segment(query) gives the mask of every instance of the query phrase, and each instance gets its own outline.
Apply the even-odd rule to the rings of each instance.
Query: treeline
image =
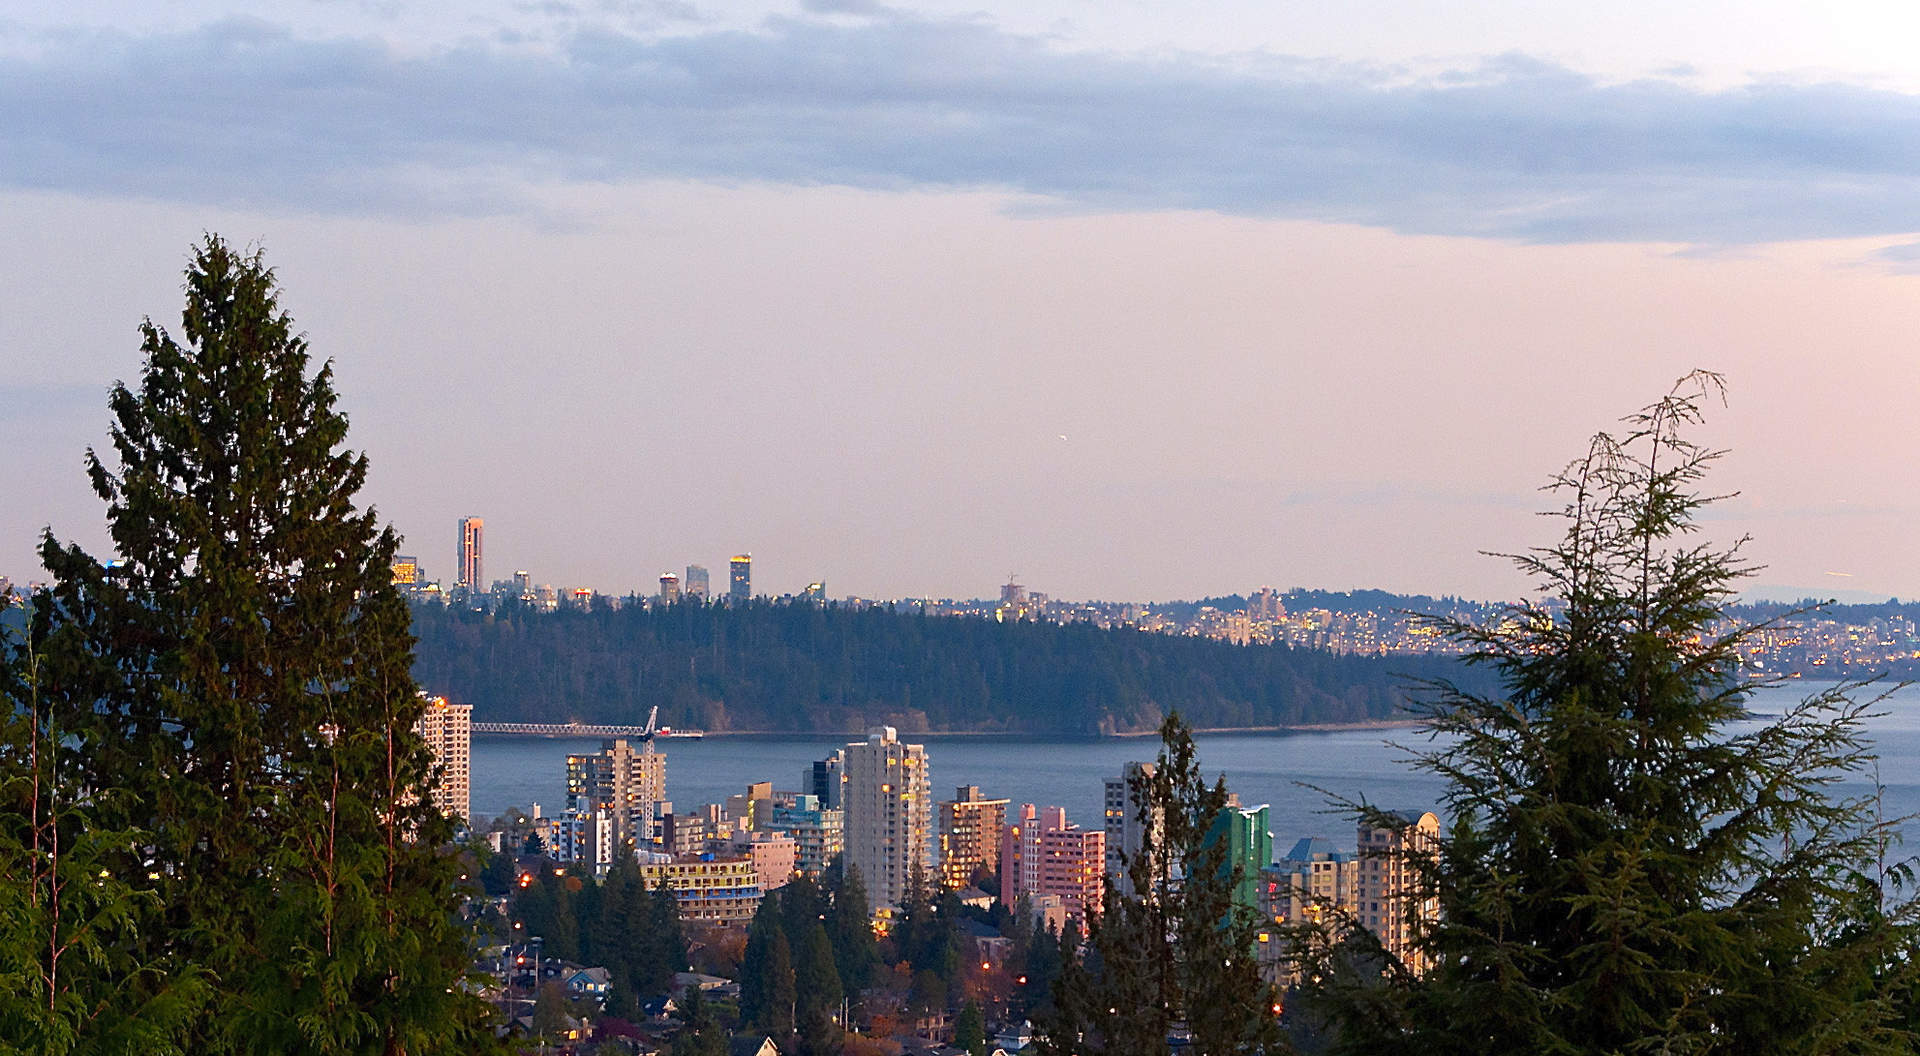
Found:
[[[1275,645],[1252,646],[1080,624],[1012,623],[795,602],[758,601],[742,607],[683,602],[672,606],[542,612],[514,603],[487,613],[427,604],[415,607],[416,678],[432,692],[475,705],[475,717],[487,721],[634,723],[658,704],[662,723],[713,730],[842,731],[884,722],[909,730],[1097,734],[1152,730],[1166,711],[1178,708],[1199,728],[1379,720],[1399,715],[1415,680],[1479,677],[1449,659],[1415,657],[1367,658]]]
[[[493,922],[500,941],[515,944],[540,935],[546,955],[608,970],[612,983],[604,1006],[607,1013],[628,1020],[640,1019],[642,1001],[670,993],[673,975],[688,968],[688,942],[681,925],[676,897],[664,884],[650,888],[633,858],[622,858],[604,877],[597,880],[560,869],[551,859],[537,859],[524,884],[518,881],[516,857],[509,853],[486,854],[480,878],[488,895],[508,895],[508,919]]]
[[[1015,911],[996,903],[990,910],[964,906],[953,891],[935,891],[917,869],[902,902],[879,940],[870,925],[865,892],[856,870],[829,869],[824,887],[804,878],[767,895],[753,919],[739,967],[739,1026],[782,1041],[796,1035],[800,1054],[835,1052],[846,1024],[865,1023],[868,1035],[884,1037],[952,1016],[955,1045],[981,1056],[986,1052],[985,1009],[996,1009],[1004,1020],[1018,1022],[1051,1007],[1051,988],[1080,946],[1080,933],[1071,921],[1063,932],[1052,931],[1022,903]],[[975,934],[988,937],[986,946],[975,943]]]

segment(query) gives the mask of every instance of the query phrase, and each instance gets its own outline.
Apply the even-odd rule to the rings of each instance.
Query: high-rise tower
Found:
[[[466,517],[459,520],[459,538],[456,567],[457,571],[456,585],[474,594],[485,590],[485,581],[483,577],[483,519],[478,517]]]
[[[469,818],[470,794],[471,705],[450,703],[443,697],[427,698],[424,711],[414,726],[415,731],[425,742],[433,756],[437,777],[431,796],[434,805],[444,814],[464,820]]]
[[[610,814],[615,847],[625,847],[629,841],[639,850],[652,850],[660,839],[659,824],[662,802],[665,797],[665,756],[653,751],[650,742],[635,750],[624,738],[606,740],[599,754],[569,754],[567,758],[567,806],[570,813],[585,815],[604,810]]]
[[[1156,845],[1162,844],[1164,819],[1152,810],[1143,809],[1146,802],[1142,786],[1153,778],[1156,772],[1154,763],[1128,762],[1119,778],[1107,778],[1104,783],[1104,850],[1107,874],[1113,878],[1117,889],[1123,894],[1134,895],[1130,868],[1132,861],[1139,853],[1150,832]]]
[[[971,885],[975,873],[983,870],[990,873],[998,870],[1001,862],[1001,841],[1009,799],[989,799],[974,785],[957,787],[954,800],[938,803],[938,843],[940,863],[940,879],[946,889],[957,890]]]
[[[685,576],[682,584],[685,595],[689,598],[705,602],[709,596],[709,574],[706,567],[699,565],[688,565],[685,570]]]
[[[871,728],[867,741],[848,745],[844,751],[845,859],[858,868],[866,886],[871,907],[898,906],[905,897],[913,868],[930,869],[931,788],[924,745],[900,743],[894,727]]]
[[[1438,918],[1437,899],[1419,893],[1420,864],[1416,857],[1438,858],[1440,825],[1437,815],[1429,811],[1394,811],[1388,815],[1389,827],[1376,827],[1365,822],[1358,825],[1359,868],[1355,886],[1358,923],[1372,931],[1387,952],[1400,959],[1416,974],[1424,974],[1431,965],[1430,959],[1412,945],[1418,929]]]
[[[669,605],[676,603],[680,599],[681,593],[680,581],[677,575],[671,572],[660,574],[659,581],[659,592],[658,596],[661,603]]]
[[[751,580],[751,563],[752,559],[750,554],[740,554],[732,557],[730,563],[729,602],[735,604],[744,604],[751,600],[752,595]]]

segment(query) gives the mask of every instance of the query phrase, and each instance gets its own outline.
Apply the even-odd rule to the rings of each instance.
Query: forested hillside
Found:
[[[663,723],[711,730],[848,731],[883,722],[916,731],[997,731],[1093,734],[1152,730],[1169,708],[1178,708],[1199,728],[1372,720],[1395,717],[1412,679],[1466,674],[1453,662],[1413,657],[1362,658],[1275,646],[1240,647],[1209,640],[1073,625],[1015,623],[761,601],[742,608],[682,603],[673,607],[541,613],[513,604],[491,614],[432,605],[415,608],[416,675],[425,689],[473,704],[478,721],[639,722],[656,703]]]

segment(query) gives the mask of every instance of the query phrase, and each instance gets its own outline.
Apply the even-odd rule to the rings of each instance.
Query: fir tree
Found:
[[[1420,755],[1417,765],[1445,779],[1452,825],[1437,854],[1407,857],[1420,879],[1408,898],[1437,902],[1405,959],[1356,934],[1327,956],[1306,942],[1307,1007],[1332,1028],[1335,1051],[1355,1053],[1843,1053],[1908,1052],[1915,959],[1914,907],[1896,896],[1903,869],[1885,863],[1891,823],[1876,817],[1873,797],[1838,794],[1836,782],[1865,773],[1873,761],[1862,728],[1872,709],[1842,689],[1819,691],[1771,722],[1751,723],[1741,654],[1755,627],[1720,628],[1719,617],[1750,568],[1738,551],[1690,539],[1707,498],[1697,489],[1717,453],[1687,439],[1720,379],[1694,374],[1660,402],[1627,419],[1624,435],[1604,433],[1550,487],[1565,500],[1561,541],[1514,558],[1550,601],[1515,605],[1493,626],[1441,622],[1504,682],[1504,692],[1483,696],[1443,684],[1424,717],[1439,746]]]
[[[1134,1053],[1164,1050],[1167,1039],[1180,1024],[1190,1032],[1194,1051],[1212,1056],[1262,1053],[1280,1045],[1274,989],[1262,979],[1254,954],[1259,918],[1231,896],[1239,874],[1227,864],[1225,842],[1208,836],[1229,801],[1223,781],[1207,785],[1199,768],[1190,730],[1178,713],[1170,713],[1162,724],[1163,747],[1152,774],[1134,776],[1145,839],[1128,867],[1133,894],[1125,897],[1109,882],[1102,912],[1091,919],[1085,950],[1079,950],[1078,935],[1062,935],[1062,968],[1043,1021],[1041,1043],[1047,1053]]]
[[[968,1001],[955,1019],[954,1046],[965,1050],[973,1056],[987,1056],[988,1048],[986,1042],[984,1014],[976,1001]]]
[[[828,928],[835,961],[847,998],[857,1001],[861,992],[870,985],[874,968],[878,961],[877,945],[866,892],[858,868],[841,857],[830,872]]]
[[[48,535],[41,554],[54,583],[39,605],[47,630],[49,712],[77,750],[64,754],[62,779],[76,787],[126,790],[98,801],[93,826],[143,836],[106,869],[159,899],[161,921],[141,932],[133,956],[180,973],[206,969],[216,986],[189,1033],[195,1052],[437,1052],[476,1045],[483,1006],[457,985],[469,958],[453,917],[457,863],[444,849],[452,827],[429,803],[430,757],[411,729],[422,708],[412,677],[408,609],[390,582],[396,536],[354,503],[367,471],[366,457],[343,449],[347,420],[336,408],[330,366],[311,371],[306,342],[279,306],[275,279],[258,254],[242,255],[211,235],[193,253],[180,339],[150,321],[141,327],[145,363],[138,388],[116,385],[110,397],[114,466],[89,451],[88,469],[120,561],[112,567]]]
[[[795,971],[800,1020],[804,1022],[809,1014],[818,1013],[823,1016],[837,1016],[844,992],[833,958],[832,947],[823,921],[816,918],[805,931],[805,940],[799,944]]]
[[[39,697],[39,656],[33,640],[12,641],[7,625],[0,622],[0,1040],[0,1049],[53,1056],[134,1051],[166,1055],[184,1052],[186,1030],[207,992],[203,973],[191,970],[169,975],[142,945],[140,932],[158,919],[156,899],[112,872],[124,847],[142,842],[141,832],[105,830],[94,823],[90,807],[123,793],[98,787],[82,793],[64,782],[54,760],[68,745]],[[0,614],[11,601],[0,596]]]
[[[777,902],[764,899],[752,922],[742,964],[741,995],[741,1015],[744,1022],[777,1038],[783,1038],[793,1031],[795,1006],[797,999],[791,947],[781,923]]]

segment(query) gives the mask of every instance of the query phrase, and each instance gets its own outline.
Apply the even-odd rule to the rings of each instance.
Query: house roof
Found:
[[[778,1050],[767,1035],[753,1034],[736,1036],[730,1039],[728,1047],[729,1056],[777,1056]]]

